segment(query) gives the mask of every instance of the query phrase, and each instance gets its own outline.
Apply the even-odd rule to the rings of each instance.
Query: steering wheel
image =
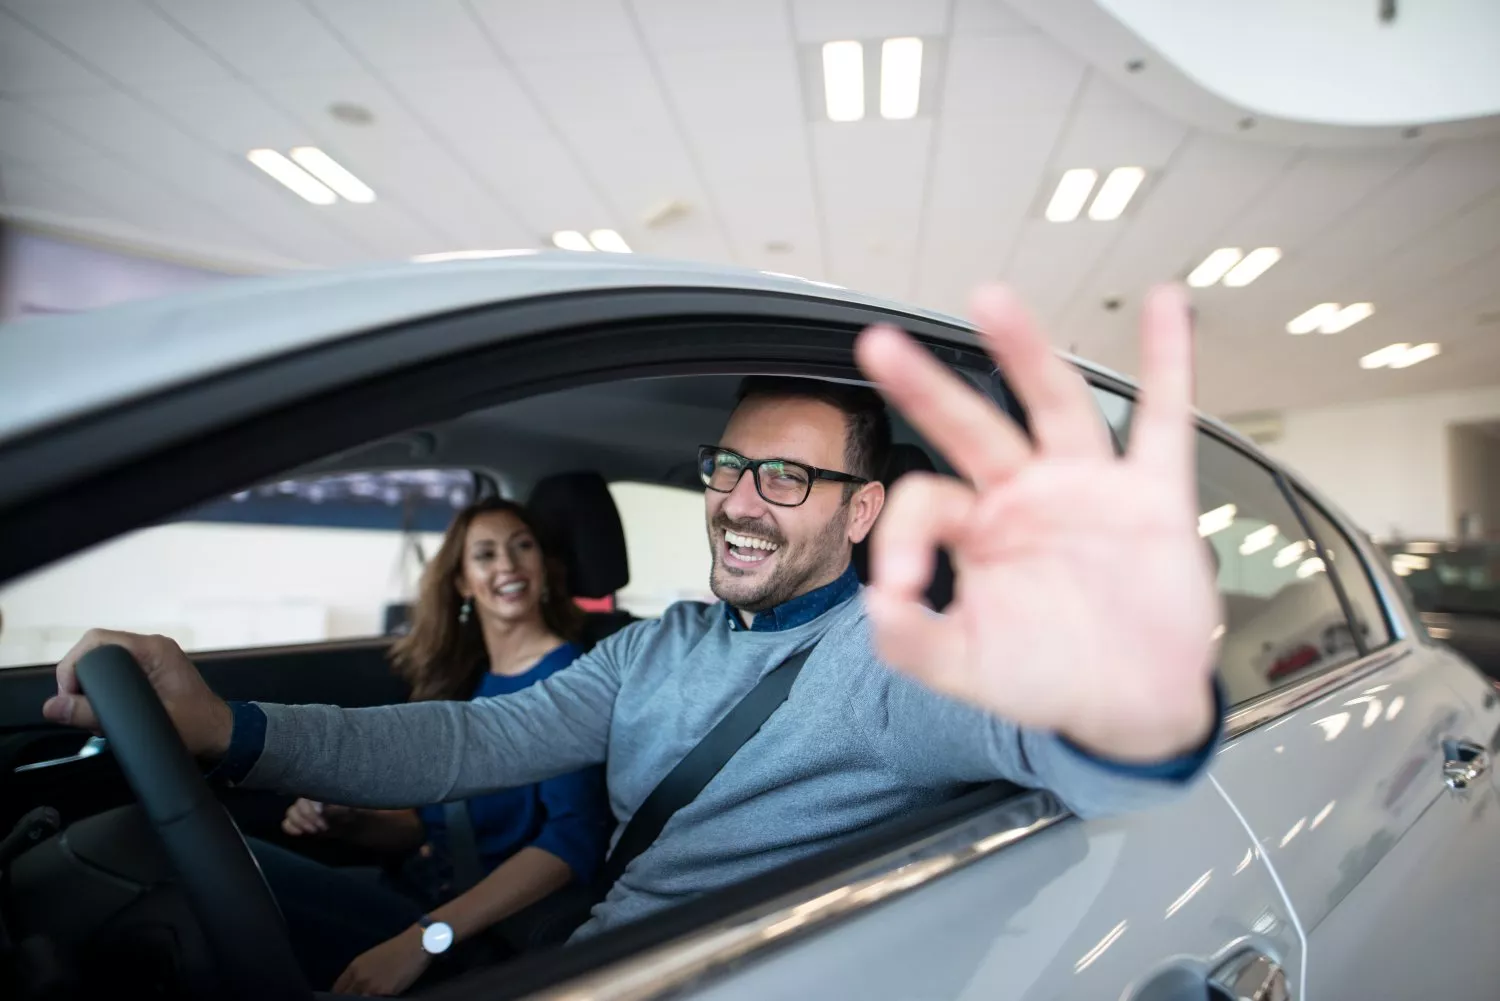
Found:
[[[142,809],[159,838],[208,943],[227,992],[242,999],[293,999],[310,1001],[312,993],[293,952],[278,905],[233,820],[214,797],[138,663],[123,647],[105,645],[86,654],[77,664],[77,678]]]

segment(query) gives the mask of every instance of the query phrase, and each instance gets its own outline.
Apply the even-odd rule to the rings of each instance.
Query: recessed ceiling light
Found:
[[[1403,358],[1412,346],[1408,343],[1402,342],[1389,345],[1361,357],[1359,363],[1361,368],[1372,370],[1389,366],[1394,361]]]
[[[573,251],[590,252],[596,249],[580,231],[558,231],[553,234],[552,239],[553,244],[559,249]]]
[[[295,147],[290,152],[291,159],[325,185],[350,202],[362,204],[376,201],[376,194],[371,188],[327,154],[316,147]]]
[[[1089,217],[1096,221],[1113,221],[1121,215],[1144,179],[1146,171],[1139,167],[1120,167],[1112,170],[1100,188],[1088,212]]]
[[[417,263],[435,263],[466,260],[477,260],[532,255],[538,252],[534,249],[497,249],[493,250],[467,250],[433,253],[414,256],[410,260]]]
[[[1308,334],[1322,327],[1324,323],[1337,314],[1340,309],[1339,304],[1330,302],[1317,305],[1287,323],[1286,328],[1287,332],[1296,335]]]
[[[1319,329],[1323,334],[1333,334],[1341,332],[1372,315],[1375,310],[1372,304],[1367,302],[1361,302],[1345,306],[1334,315],[1324,320]]]
[[[1064,172],[1046,209],[1045,216],[1050,222],[1068,222],[1077,218],[1097,180],[1097,171],[1089,168],[1075,168]]]
[[[590,232],[588,238],[593,247],[599,251],[615,253],[631,253],[631,250],[619,233],[610,229],[598,229]]]
[[[863,119],[865,112],[864,56],[862,43],[856,41],[837,41],[824,44],[822,51],[826,107],[829,120],[836,122],[851,122]]]
[[[1435,342],[1428,342],[1412,346],[1399,357],[1389,362],[1389,367],[1395,369],[1406,368],[1436,356],[1441,352],[1440,345]]]
[[[880,109],[884,119],[901,120],[915,117],[919,104],[923,43],[919,37],[887,38],[882,44]]]
[[[337,201],[337,194],[280,153],[270,149],[253,149],[247,155],[247,160],[310,203],[321,205],[329,205]]]
[[[1223,285],[1230,287],[1241,287],[1246,286],[1258,278],[1278,262],[1282,256],[1281,249],[1274,247],[1260,247],[1252,251],[1223,277]]]
[[[1199,288],[1212,286],[1217,283],[1242,259],[1243,253],[1240,248],[1221,248],[1212,252],[1188,275],[1186,280],[1188,285]]]

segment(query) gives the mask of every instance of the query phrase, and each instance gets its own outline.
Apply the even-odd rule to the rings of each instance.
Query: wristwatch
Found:
[[[452,946],[454,939],[453,930],[449,924],[434,919],[429,915],[424,914],[417,920],[417,925],[422,928],[421,942],[423,950],[429,954],[435,956],[442,954]]]

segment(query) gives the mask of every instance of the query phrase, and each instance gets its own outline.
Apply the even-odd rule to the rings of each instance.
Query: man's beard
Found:
[[[809,542],[793,547],[782,541],[776,555],[776,565],[769,575],[752,576],[723,565],[723,529],[772,541],[783,540],[782,536],[767,524],[751,521],[735,523],[721,516],[716,518],[709,531],[713,559],[710,586],[716,596],[735,608],[752,613],[762,612],[781,604],[807,589],[810,582],[826,577],[832,580],[844,568],[832,565],[842,557],[847,534],[849,505],[841,505],[836,515]]]

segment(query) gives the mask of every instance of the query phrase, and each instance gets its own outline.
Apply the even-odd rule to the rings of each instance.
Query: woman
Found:
[[[592,768],[531,785],[474,798],[467,802],[484,877],[470,888],[455,887],[442,806],[392,811],[351,808],[299,800],[287,811],[281,827],[289,836],[333,838],[394,857],[407,855],[400,867],[376,875],[368,870],[331,868],[271,845],[256,844],[256,853],[286,917],[298,955],[314,987],[361,994],[401,994],[426,971],[432,958],[423,950],[417,919],[425,914],[452,927],[457,950],[497,922],[573,882],[590,883],[606,849],[611,823],[601,768]],[[518,691],[562,669],[582,652],[574,643],[582,617],[565,590],[561,562],[544,554],[524,507],[491,498],[469,506],[456,517],[423,580],[410,631],[392,649],[393,664],[410,682],[413,700],[486,698]]]

